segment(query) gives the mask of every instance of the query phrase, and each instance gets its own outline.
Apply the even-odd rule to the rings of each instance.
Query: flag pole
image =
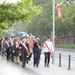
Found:
[[[54,39],[55,35],[55,0],[53,0],[53,46],[55,51],[55,37]],[[52,60],[52,64],[54,64],[54,51],[53,53]]]

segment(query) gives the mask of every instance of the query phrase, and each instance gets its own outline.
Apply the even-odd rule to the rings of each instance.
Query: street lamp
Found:
[[[53,0],[53,46],[55,51],[55,37],[54,39],[55,33],[55,0]],[[52,60],[52,64],[54,64],[54,51],[53,53]]]

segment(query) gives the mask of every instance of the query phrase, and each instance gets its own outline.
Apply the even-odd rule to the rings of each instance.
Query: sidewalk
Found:
[[[75,69],[67,70],[67,68],[62,66],[63,67],[58,67],[58,65],[54,64],[50,64],[50,67],[44,67],[43,63],[44,65],[43,61],[41,61],[39,67],[38,68],[34,67],[33,68],[33,63],[32,62],[34,61],[30,61],[29,64],[27,64],[25,68],[23,68],[21,67],[21,63],[17,64],[13,63],[10,61],[6,61],[6,59],[5,58],[0,56],[0,75],[75,75]]]

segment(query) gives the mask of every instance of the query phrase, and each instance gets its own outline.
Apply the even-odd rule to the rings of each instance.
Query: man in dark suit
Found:
[[[41,49],[40,45],[42,44],[40,44],[38,36],[36,36],[34,42],[33,40],[34,45],[33,50],[34,62],[34,66],[38,67],[40,58],[41,50]]]
[[[10,40],[9,41],[11,53],[10,57],[12,61],[13,63],[14,61],[14,38],[15,40],[14,36],[11,36]]]
[[[26,63],[27,53],[28,55],[29,50],[29,46],[27,42],[27,38],[26,37],[22,37],[20,44],[21,52],[21,56],[22,60],[21,58],[22,63],[22,67],[25,67]]]
[[[6,57],[8,62],[10,55],[10,47],[9,40],[6,36],[5,38],[4,43],[4,49],[6,49],[7,56]]]

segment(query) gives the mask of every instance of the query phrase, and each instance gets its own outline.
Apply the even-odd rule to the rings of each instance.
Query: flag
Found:
[[[60,8],[62,4],[61,2],[60,4],[57,4],[56,7],[57,11],[58,9],[58,14],[59,18],[63,18],[61,8]]]

